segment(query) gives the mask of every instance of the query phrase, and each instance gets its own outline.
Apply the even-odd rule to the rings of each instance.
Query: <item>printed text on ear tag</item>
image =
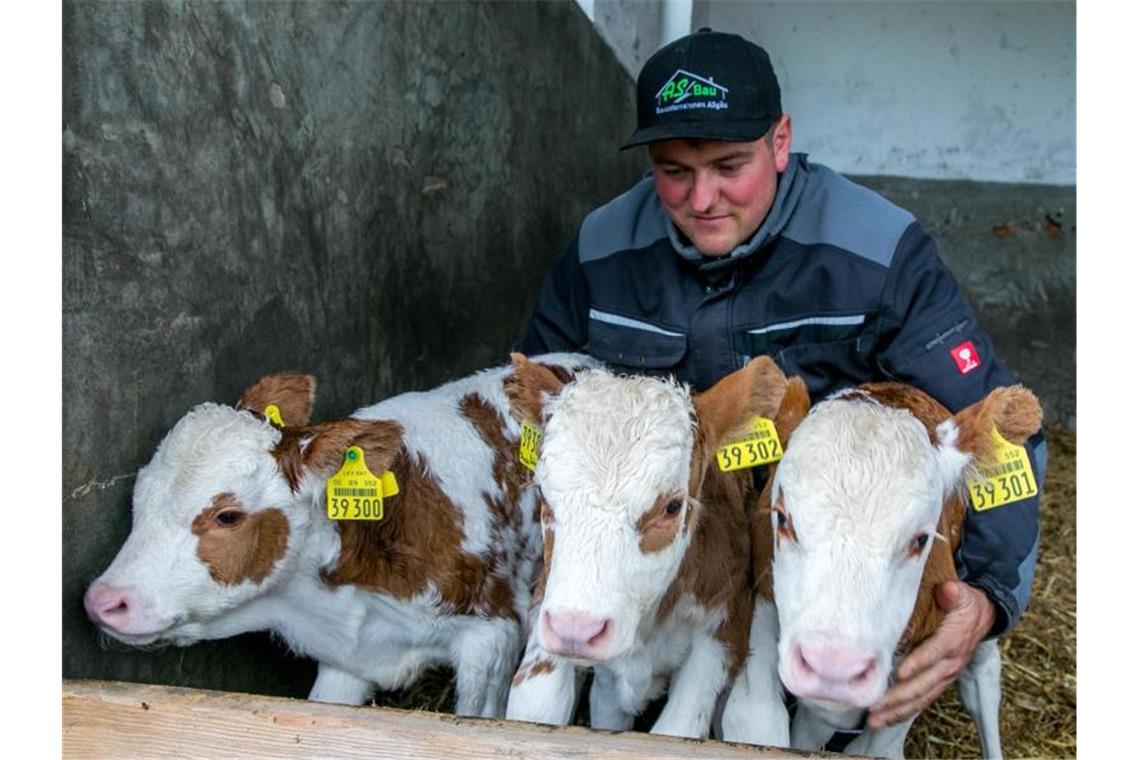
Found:
[[[394,476],[389,470],[379,478],[373,475],[366,465],[364,452],[359,446],[352,446],[347,450],[342,468],[326,483],[326,506],[328,518],[334,520],[381,520],[383,516],[383,498],[399,492]]]
[[[743,438],[726,443],[717,449],[717,458],[719,469],[726,472],[753,467],[777,461],[782,458],[783,452],[773,420],[761,417],[754,417],[748,432]]]
[[[975,511],[983,511],[1029,498],[1038,493],[1038,489],[1025,447],[1010,443],[1000,435],[995,426],[990,433],[994,448],[993,465],[980,469],[978,478],[969,480],[967,484],[972,505]]]
[[[542,440],[542,431],[536,426],[529,422],[524,421],[521,425],[519,452],[519,461],[531,471],[535,471],[537,465],[539,448]]]

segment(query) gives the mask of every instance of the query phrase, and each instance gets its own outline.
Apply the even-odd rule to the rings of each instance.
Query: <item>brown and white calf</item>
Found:
[[[536,591],[526,652],[511,689],[506,717],[555,724],[567,724],[576,704],[575,666],[593,667],[590,712],[593,727],[627,730],[649,701],[668,689],[668,698],[652,732],[706,738],[718,699],[746,656],[752,605],[748,511],[756,495],[748,472],[721,473],[714,462],[718,445],[745,431],[754,416],[772,417],[784,391],[785,377],[771,360],[763,356],[698,396],[671,380],[613,375],[604,369],[581,372],[567,385],[542,367],[515,354],[516,374],[507,391],[520,418],[542,425],[543,437],[535,478],[540,489],[545,548],[543,574]],[[753,714],[776,709],[788,721],[781,699],[772,704],[753,705]]]
[[[519,426],[509,412],[503,384],[510,367],[478,373],[426,392],[406,393],[360,410],[347,419],[308,425],[315,385],[310,375],[269,375],[247,390],[235,408],[206,402],[190,410],[164,438],[150,462],[140,470],[134,492],[132,531],[110,567],[89,587],[84,600],[89,615],[104,633],[127,644],[175,643],[181,645],[258,630],[273,630],[296,652],[316,659],[320,665],[310,699],[351,704],[365,703],[375,688],[394,689],[411,683],[428,665],[449,664],[456,670],[457,713],[502,717],[509,682],[518,662],[531,590],[541,564],[542,543],[530,474],[518,463]],[[393,472],[399,492],[385,500],[380,521],[332,521],[325,511],[326,482],[340,469],[350,446],[359,446],[371,473]],[[549,370],[568,378],[570,370],[595,363],[582,355],[549,355],[541,358]],[[263,416],[268,405],[279,406],[281,427]]]
[[[966,511],[965,482],[993,457],[992,428],[1013,444],[1021,444],[1041,426],[1041,409],[1034,395],[1020,386],[995,389],[981,401],[955,414],[921,391],[899,383],[874,383],[843,391],[811,408],[804,383],[792,378],[776,421],[788,445],[754,516],[754,551],[761,592],[775,597],[779,642],[776,665],[781,680],[800,702],[790,736],[793,748],[818,750],[835,730],[858,727],[865,709],[883,696],[897,661],[934,632],[943,616],[934,599],[936,585],[957,578],[954,561]],[[977,725],[986,757],[999,757],[1000,654],[994,641],[984,642],[958,681],[959,694]],[[864,732],[846,748],[851,754],[900,757],[911,720],[878,730]],[[754,652],[746,670],[771,674],[770,654]]]

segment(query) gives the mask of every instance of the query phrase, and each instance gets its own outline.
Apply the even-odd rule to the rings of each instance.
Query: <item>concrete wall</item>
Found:
[[[989,0],[985,2],[942,0],[738,2],[696,0],[693,25],[737,32],[769,50],[782,87],[785,112],[792,114],[795,146],[841,172],[982,181],[1075,184],[1075,3],[1071,0]]]
[[[134,475],[168,429],[191,405],[208,400],[231,402],[259,375],[288,368],[318,376],[317,418],[335,416],[403,390],[425,387],[505,360],[548,263],[565,246],[585,212],[630,184],[642,170],[642,157],[615,151],[634,126],[633,92],[618,63],[573,2],[321,3],[84,2],[63,4],[63,98],[63,674],[297,695],[307,692],[313,669],[261,635],[178,650],[135,652],[100,645],[80,606],[83,589],[108,564],[127,532]]]

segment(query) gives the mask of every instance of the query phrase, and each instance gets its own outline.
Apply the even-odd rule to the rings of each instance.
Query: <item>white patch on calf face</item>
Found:
[[[179,626],[207,621],[264,592],[276,583],[310,521],[309,510],[297,502],[271,452],[281,435],[279,430],[250,413],[215,404],[201,404],[181,419],[162,441],[150,462],[139,473],[133,497],[132,532],[111,565],[91,589],[121,589],[128,614],[118,630],[103,626],[106,633],[137,645],[160,638],[179,639]],[[229,578],[224,582],[211,577],[211,569],[200,555],[200,536],[193,532],[196,518],[202,531],[201,515],[216,504],[221,494],[250,516],[273,508],[285,515],[288,533],[284,556],[261,569],[259,581]],[[280,516],[272,515],[274,523],[280,526]]]
[[[780,504],[795,530],[795,538],[781,537],[775,509],[773,515],[776,544],[773,563],[773,583],[780,624],[779,669],[786,686],[799,696],[866,707],[883,694],[891,668],[893,652],[911,614],[931,539],[918,552],[912,550],[915,535],[934,532],[943,504],[944,478],[939,457],[924,426],[909,412],[862,400],[836,400],[819,403],[792,435],[773,482],[773,501]]]
[[[548,646],[544,615],[570,621],[582,631],[601,620],[609,626],[601,644],[582,648],[574,654],[585,659],[603,660],[621,656],[633,646],[640,620],[656,606],[675,576],[689,542],[689,533],[682,529],[694,504],[686,498],[694,439],[693,408],[685,387],[643,377],[616,377],[602,370],[583,373],[550,402],[536,478],[553,517],[554,545],[540,618],[540,642]],[[675,494],[683,498],[676,539],[652,551],[643,552],[638,524],[648,510],[664,506]]]

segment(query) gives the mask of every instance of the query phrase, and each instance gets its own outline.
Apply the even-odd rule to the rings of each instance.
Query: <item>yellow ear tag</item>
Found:
[[[342,468],[326,483],[326,506],[328,518],[334,520],[383,520],[383,497],[399,493],[394,474],[390,471],[385,471],[379,479],[373,475],[366,465],[363,450],[358,446],[352,446],[347,450]]]
[[[537,465],[539,448],[543,437],[541,429],[529,422],[525,421],[521,424],[519,451],[519,460],[530,471],[534,472]]]
[[[282,419],[279,407],[273,404],[270,404],[265,407],[263,414],[269,421],[278,427],[284,428],[285,426]]]
[[[994,465],[980,469],[979,478],[967,480],[967,484],[971,502],[975,511],[983,511],[1029,498],[1037,494],[1038,489],[1025,447],[1011,443],[1002,437],[994,426],[990,434],[994,449]]]
[[[726,443],[717,449],[717,459],[719,468],[723,473],[757,466],[777,461],[782,458],[783,452],[773,420],[761,417],[754,417],[748,432],[743,438]]]

